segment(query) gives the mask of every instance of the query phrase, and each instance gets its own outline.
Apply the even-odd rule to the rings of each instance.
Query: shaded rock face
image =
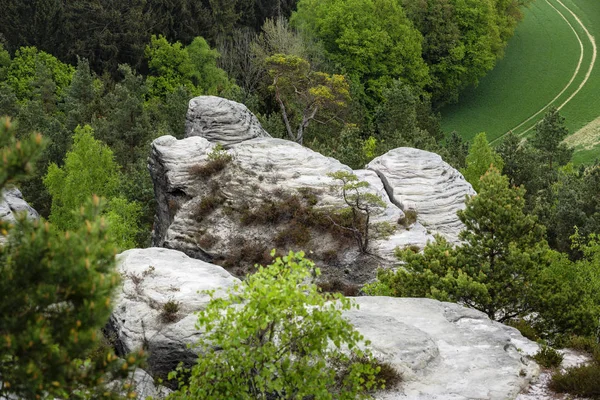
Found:
[[[216,296],[221,295],[231,286],[239,282],[221,267],[191,258],[180,252],[162,248],[128,250],[117,256],[118,269],[123,278],[122,288],[118,295],[108,327],[109,334],[116,338],[116,349],[119,356],[141,348],[146,349],[150,355],[148,361],[150,374],[164,378],[182,362],[190,366],[196,361],[196,355],[186,346],[196,342],[200,333],[195,327],[197,316],[193,313],[204,308],[209,300],[209,296],[200,292],[207,290],[217,290]],[[177,304],[177,312],[165,314],[164,307],[169,301]]]
[[[420,400],[441,399],[464,400],[472,399],[499,400],[514,399],[539,373],[539,367],[518,350],[527,347],[537,348],[536,344],[527,340],[515,329],[490,320],[485,314],[456,304],[427,299],[376,297],[359,297],[355,299],[361,309],[346,312],[345,316],[371,343],[371,348],[377,357],[392,364],[404,377],[400,392],[394,390],[378,393],[375,397],[382,400],[403,399]]]
[[[186,119],[186,132],[185,137],[200,136],[205,138],[213,142],[221,144],[226,147],[251,139],[259,137],[270,137],[270,135],[264,130],[256,117],[249,111],[245,105],[218,97],[212,96],[200,96],[189,101],[189,107]]]
[[[358,283],[369,281],[379,266],[390,266],[396,263],[393,253],[395,248],[413,246],[421,248],[438,232],[452,241],[457,241],[457,231],[462,225],[454,213],[464,206],[464,196],[475,193],[460,174],[434,154],[416,149],[403,148],[392,151],[375,160],[364,170],[352,171],[349,167],[293,142],[264,136],[252,121],[254,117],[237,103],[213,97],[199,97],[190,102],[187,138],[180,140],[167,136],[155,139],[148,165],[154,182],[157,209],[152,245],[183,251],[192,257],[221,265],[241,276],[255,263],[268,264],[270,250],[276,248],[284,253],[290,250],[306,250],[328,277]],[[337,213],[346,206],[339,191],[332,189],[338,183],[326,174],[339,171],[353,172],[370,186],[363,191],[379,196],[388,206],[372,217],[372,222],[387,229],[371,229],[372,237],[368,255],[359,253],[355,235],[342,227]],[[214,148],[217,143],[227,144],[227,156],[232,159],[217,167],[214,160]],[[416,221],[406,222],[404,210],[418,210]],[[219,122],[210,123],[207,115]]]
[[[357,297],[356,301],[361,308],[347,311],[343,314],[371,344],[370,348],[378,358],[389,363],[404,376],[400,387],[375,394],[375,398],[383,400],[400,399],[422,400],[439,399],[465,400],[469,399],[496,400],[514,399],[540,371],[537,365],[527,359],[518,349],[534,354],[538,346],[521,336],[517,330],[492,321],[483,313],[454,304],[427,299],[411,299],[380,297]],[[208,297],[198,291],[216,288],[218,296],[238,281],[220,267],[189,258],[183,253],[167,249],[152,248],[141,250],[129,250],[118,256],[119,269],[123,275],[123,286],[117,300],[111,323],[122,353],[145,347],[149,352],[149,370],[153,376],[162,376],[181,361],[191,366],[197,356],[185,345],[194,343],[202,333],[193,328],[197,318],[194,312],[204,308]],[[180,302],[180,309],[174,322],[165,322],[160,316],[160,305],[169,300]]]

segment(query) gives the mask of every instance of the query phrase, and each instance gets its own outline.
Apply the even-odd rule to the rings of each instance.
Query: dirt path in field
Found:
[[[562,96],[569,88],[575,80],[581,69],[585,53],[585,49],[581,37],[573,26],[568,20],[562,12],[547,0],[545,0],[548,5],[554,9],[569,26],[575,35],[580,45],[580,57],[576,69],[567,85],[548,103],[538,111],[521,123],[504,134],[493,140],[491,144],[500,140],[511,131],[516,131],[544,112]],[[557,107],[560,110],[574,98],[582,89],[588,81],[595,65],[597,57],[597,47],[594,36],[592,36],[579,17],[560,0],[556,0],[560,5],[572,15],[584,31],[592,46],[592,58],[589,65],[584,79],[579,86],[561,105]],[[535,122],[530,126],[518,135],[522,136],[535,127]]]

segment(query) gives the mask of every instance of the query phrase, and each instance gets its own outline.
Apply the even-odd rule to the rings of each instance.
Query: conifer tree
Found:
[[[102,385],[112,372],[112,378],[125,375],[138,363],[137,357],[132,355],[126,361],[120,362],[111,350],[99,347],[101,336],[100,329],[107,323],[111,310],[111,296],[119,281],[114,265],[115,249],[106,242],[107,226],[99,216],[99,199],[95,198],[78,211],[72,230],[65,232],[43,220],[31,221],[24,216],[18,216],[16,223],[0,221],[0,234],[6,238],[6,244],[0,248],[0,351],[0,397],[81,399],[88,398],[118,398],[122,395],[113,393]],[[4,161],[0,168],[0,190],[31,173],[33,163],[43,147],[41,134],[17,141],[8,118],[0,121],[0,153]]]
[[[547,246],[544,237],[544,227],[538,224],[536,218],[524,213],[524,189],[509,187],[508,179],[493,166],[481,179],[479,194],[468,199],[464,210],[458,213],[460,219],[465,225],[465,229],[460,233],[461,245],[454,247],[441,237],[426,246],[423,253],[416,253],[409,249],[397,252],[398,258],[405,262],[404,267],[396,272],[383,271],[378,274],[379,282],[373,289],[375,294],[379,293],[404,297],[428,297],[446,301],[455,301],[484,312],[491,318],[502,322],[531,312],[536,302],[532,285],[543,269]]]
[[[535,133],[531,140],[532,146],[540,152],[540,161],[550,170],[556,169],[558,166],[567,164],[571,158],[573,150],[568,148],[562,141],[569,135],[568,130],[565,125],[565,118],[560,115],[557,108],[553,107],[548,110],[543,119],[536,124]]]

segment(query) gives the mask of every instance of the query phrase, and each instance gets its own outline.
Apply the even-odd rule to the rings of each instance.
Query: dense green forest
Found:
[[[109,244],[120,250],[149,246],[155,207],[154,192],[146,164],[150,141],[164,134],[182,138],[189,99],[199,95],[216,95],[246,104],[272,136],[292,140],[356,168],[395,147],[408,146],[436,152],[463,174],[482,195],[474,197],[461,217],[466,226],[463,245],[453,248],[440,238],[419,255],[407,250],[398,254],[410,272],[381,273],[371,293],[401,296],[423,296],[461,302],[486,312],[491,318],[523,325],[522,316],[536,312],[535,336],[565,344],[568,335],[595,336],[600,312],[598,263],[600,222],[600,165],[575,167],[571,164],[572,152],[563,142],[568,134],[563,119],[555,108],[548,111],[527,143],[510,134],[493,149],[482,133],[469,145],[455,132],[442,132],[438,109],[459,99],[461,91],[478,83],[499,60],[521,17],[528,0],[37,0],[0,0],[0,115],[12,118],[2,130],[15,135],[18,144],[40,131],[45,142],[36,149],[35,168],[24,168],[19,185],[26,199],[58,231],[74,231],[86,235],[78,211],[94,193],[104,199],[101,215],[108,224]],[[506,227],[501,232],[490,232],[482,220],[488,216]],[[516,277],[524,284],[517,290],[505,290]],[[2,139],[11,151],[21,151],[12,141]],[[99,246],[96,255],[104,261],[106,248]],[[482,269],[502,277],[482,277]],[[99,235],[104,227],[93,225],[93,233]],[[40,226],[26,228],[33,233]],[[97,329],[98,319],[89,325]]]

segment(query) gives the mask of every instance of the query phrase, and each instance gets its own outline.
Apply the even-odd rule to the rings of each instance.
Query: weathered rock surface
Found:
[[[393,365],[405,377],[401,386],[375,395],[380,400],[402,399],[421,400],[465,400],[469,399],[494,400],[514,399],[518,394],[538,372],[538,367],[516,349],[526,349],[532,354],[537,345],[522,337],[517,330],[489,320],[484,314],[455,304],[426,299],[411,299],[380,297],[359,297],[355,299],[361,309],[348,311],[344,314],[369,341],[375,355]],[[110,321],[123,353],[144,346],[150,353],[149,365],[151,374],[162,376],[181,361],[192,365],[196,356],[186,345],[196,342],[201,333],[193,327],[197,317],[194,312],[204,308],[209,297],[197,291],[216,289],[219,294],[238,281],[220,267],[189,258],[181,252],[165,249],[152,248],[141,250],[129,250],[118,256],[119,268],[123,276],[123,287]],[[164,322],[160,316],[161,305],[170,300],[180,302],[178,317],[173,323]]]
[[[23,198],[22,193],[16,188],[5,189],[1,194],[0,203],[0,220],[11,222],[11,223],[16,222],[16,215],[23,213],[30,219],[38,219],[39,215],[36,210],[31,207]],[[5,236],[0,235],[0,245],[4,244],[7,240]]]
[[[3,191],[0,206],[0,219],[13,222],[16,221],[15,216],[20,213],[26,213],[27,217],[31,219],[36,219],[40,217],[36,210],[31,207],[23,198],[22,193],[16,188],[11,188]]]
[[[377,173],[382,180],[390,196],[392,202],[403,210],[414,209],[417,213],[417,218],[419,222],[432,232],[436,232],[441,234],[451,241],[457,241],[459,232],[464,227],[456,216],[456,212],[464,208],[465,196],[476,194],[472,187],[459,172],[442,160],[438,154],[411,148],[396,148],[368,163],[367,168]]]
[[[370,269],[355,263],[359,255],[353,239],[347,239],[343,242],[325,227],[311,228],[300,246],[286,239],[295,234],[292,209],[289,215],[282,215],[278,220],[259,223],[243,223],[251,215],[265,215],[264,208],[270,204],[277,209],[294,201],[293,196],[305,206],[320,210],[345,207],[341,196],[330,190],[335,181],[326,174],[342,170],[351,171],[349,167],[293,142],[271,138],[259,138],[239,143],[227,151],[234,158],[223,170],[210,174],[198,170],[209,164],[208,155],[215,146],[203,138],[195,137],[178,140],[172,137],[162,137],[153,142],[149,166],[154,182],[158,206],[153,236],[153,245],[182,251],[193,257],[210,262],[216,262],[234,269],[241,260],[253,264],[267,261],[270,250],[276,247],[281,250],[314,250],[316,255],[328,255],[340,266],[356,265],[355,271],[351,271],[352,280],[365,281],[373,276],[372,272],[381,262],[372,260]],[[368,190],[381,195],[388,204],[388,208],[381,218],[397,226],[403,212],[389,202],[380,180],[372,171],[363,171],[371,179],[380,183]],[[198,212],[208,203],[212,204],[209,212]]]
[[[408,399],[415,400],[465,400],[472,399],[499,400],[514,399],[539,372],[539,367],[517,350],[527,345],[536,347],[535,343],[529,342],[515,329],[490,320],[485,314],[453,303],[445,303],[429,299],[374,297],[357,297],[356,301],[360,306],[359,310],[348,311],[344,314],[364,336],[372,342],[371,346],[375,355],[396,367],[404,375],[404,382],[398,390],[377,393],[376,399],[385,400]]]
[[[247,140],[259,137],[271,137],[262,127],[259,121],[248,109],[245,105],[218,97],[212,96],[201,96],[193,99],[189,102],[189,107],[186,119],[186,137],[197,136],[203,137],[213,142],[221,144],[226,147]]]
[[[267,262],[271,248],[313,251],[312,256],[324,270],[325,274],[340,274],[337,278],[360,283],[372,278],[377,267],[395,265],[394,248],[412,246],[422,247],[438,232],[452,241],[457,241],[457,232],[462,225],[455,214],[464,204],[465,195],[475,193],[461,175],[433,153],[412,149],[396,149],[373,161],[366,170],[353,171],[360,179],[370,183],[366,191],[380,196],[387,205],[385,211],[372,217],[374,222],[387,224],[396,230],[387,237],[372,238],[369,257],[359,254],[354,238],[332,222],[328,215],[346,206],[338,192],[330,190],[335,181],[326,174],[342,170],[352,172],[349,167],[293,142],[264,136],[249,111],[237,103],[209,96],[193,99],[190,103],[187,138],[180,140],[167,136],[153,141],[149,166],[158,203],[152,245],[183,251],[192,257],[219,264],[233,271],[243,261],[250,265]],[[222,170],[211,168],[209,156],[216,143],[226,144],[232,160]],[[416,223],[404,225],[404,209],[411,208],[419,213]],[[290,208],[288,215],[268,218],[286,207]],[[322,213],[317,218],[314,210]]]
[[[148,361],[152,375],[164,377],[181,362],[192,364],[197,357],[186,345],[197,342],[197,337],[201,334],[195,327],[197,316],[193,313],[204,308],[209,300],[209,295],[200,292],[207,290],[216,290],[218,295],[239,281],[220,267],[191,258],[180,252],[162,248],[128,250],[117,256],[118,268],[123,277],[122,289],[118,296],[109,324],[109,330],[117,337],[117,353],[121,356],[141,347],[147,349],[151,353]],[[166,319],[163,315],[163,306],[170,301],[178,304],[180,310]]]

